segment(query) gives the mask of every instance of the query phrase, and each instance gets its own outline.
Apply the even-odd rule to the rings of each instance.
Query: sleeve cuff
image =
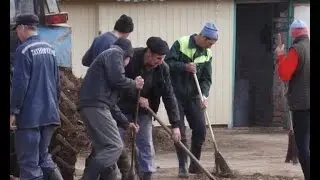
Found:
[[[179,123],[174,123],[176,124],[171,125],[172,129],[177,128],[179,128]]]
[[[16,108],[11,108],[10,111],[11,116],[12,114],[17,115],[20,113],[20,109]]]

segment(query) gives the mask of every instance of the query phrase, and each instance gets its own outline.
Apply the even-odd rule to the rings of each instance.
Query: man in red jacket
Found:
[[[290,34],[294,40],[291,46],[287,55],[285,55],[284,48],[284,44],[280,45],[276,50],[278,62],[278,72],[281,79],[288,82],[288,101],[291,112],[292,110],[292,115],[293,127],[296,143],[298,150],[299,161],[301,165],[304,174],[305,180],[310,180],[310,152],[309,148],[310,132],[310,39],[308,33],[308,28],[305,23],[300,20],[295,20],[290,27]]]

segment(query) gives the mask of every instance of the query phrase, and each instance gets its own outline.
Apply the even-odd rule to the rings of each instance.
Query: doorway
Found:
[[[279,17],[284,15],[283,13],[287,11],[289,5],[287,2],[283,3],[276,2],[278,3],[256,3],[236,4],[236,48],[235,71],[234,112],[234,127],[266,127],[274,125],[273,120],[274,105],[273,101],[274,89],[274,78],[275,60],[273,52],[274,50],[274,37],[276,28],[274,24],[274,20]]]

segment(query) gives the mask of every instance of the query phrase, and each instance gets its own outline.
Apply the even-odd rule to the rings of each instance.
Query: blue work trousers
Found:
[[[44,175],[48,174],[56,168],[57,168],[56,164],[53,161],[48,151],[48,147],[50,143],[53,134],[56,126],[52,125],[48,126],[43,126],[36,128],[18,129],[15,134],[16,150],[17,157],[20,168],[20,180],[44,180]]]
[[[137,134],[136,135],[136,139],[137,155],[140,174],[151,172],[155,172],[156,170],[154,161],[155,157],[155,153],[153,144],[152,133],[152,116],[149,114],[144,114],[140,113],[138,117],[139,130]],[[124,129],[120,128],[119,129],[122,139],[124,139],[125,133],[127,133]],[[133,122],[132,114],[127,114],[126,116],[130,122]]]
[[[293,110],[292,113],[293,128],[298,152],[299,161],[300,163],[304,174],[305,180],[310,180],[310,129],[310,109],[306,110]]]

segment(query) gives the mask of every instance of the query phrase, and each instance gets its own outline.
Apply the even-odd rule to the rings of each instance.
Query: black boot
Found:
[[[179,168],[178,177],[185,178],[189,176],[188,172],[186,168],[186,167],[188,164],[188,159],[186,154],[181,147],[178,146],[180,145],[175,145],[177,155],[179,163]],[[187,145],[187,141],[185,140],[181,140],[182,143],[187,147],[188,147]]]
[[[45,179],[48,180],[64,180],[61,174],[59,169],[57,168],[55,168],[52,172],[51,171]]]
[[[141,177],[142,177],[141,180],[152,180],[152,173],[150,172],[146,172],[142,174]]]
[[[201,154],[202,144],[198,143],[196,143],[192,142],[191,149],[191,153],[199,160],[200,160]],[[202,171],[201,170],[196,163],[192,160],[191,160],[189,168],[189,173],[196,174],[200,174]]]
[[[103,170],[100,174],[100,179],[107,180],[117,180],[117,172],[116,170],[117,166],[115,165],[113,165]]]
[[[128,173],[130,169],[130,164],[128,156],[126,149],[123,149],[121,154],[118,160],[117,164],[120,171],[122,175],[121,180],[127,180],[128,178]]]

